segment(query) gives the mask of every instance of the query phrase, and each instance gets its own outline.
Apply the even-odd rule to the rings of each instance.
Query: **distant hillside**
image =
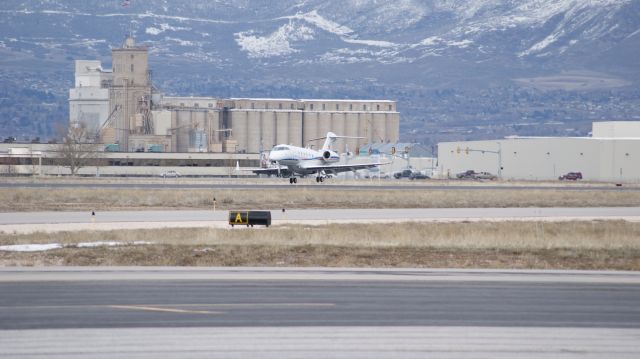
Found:
[[[362,1],[253,1],[245,0],[192,3],[165,0],[123,1],[90,0],[81,2],[35,1],[2,1],[0,11],[0,136],[50,136],[54,131],[54,123],[67,121],[67,89],[73,85],[73,59],[100,59],[110,67],[110,48],[119,46],[129,31],[150,47],[154,84],[166,93],[182,95],[242,96],[316,98],[381,98],[397,100],[402,114],[401,138],[430,144],[438,140],[493,137],[513,134],[532,135],[586,134],[593,119],[640,119],[640,67],[636,64],[640,49],[640,2],[629,0],[516,0]]]

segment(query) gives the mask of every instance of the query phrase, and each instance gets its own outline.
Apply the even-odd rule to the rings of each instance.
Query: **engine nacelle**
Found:
[[[331,158],[331,152],[329,151],[324,151],[322,156],[324,161],[329,161]]]

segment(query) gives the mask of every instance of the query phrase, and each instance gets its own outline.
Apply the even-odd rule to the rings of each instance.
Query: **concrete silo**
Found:
[[[386,126],[387,117],[385,113],[374,112],[372,113],[373,121],[373,139],[376,143],[381,142],[383,143],[387,141]]]
[[[177,110],[176,117],[177,121],[174,130],[175,130],[176,146],[174,147],[177,152],[188,152],[190,143],[190,133],[193,127],[192,120],[192,111],[188,110]]]
[[[303,116],[303,129],[302,140],[305,147],[310,144],[311,139],[322,137],[317,133],[319,133],[318,126],[318,116],[317,112],[301,112],[297,114]],[[316,148],[317,150],[317,143],[311,143]]]
[[[233,139],[237,140],[237,152],[242,152],[247,150],[247,141],[248,111],[231,111],[231,119],[232,133]]]
[[[276,112],[270,111],[266,111],[262,113],[262,144],[263,150],[269,150],[276,145]]]
[[[303,128],[302,117],[300,113],[292,112],[287,112],[289,119],[289,138],[288,143],[300,147],[305,145],[302,142],[302,136]]]
[[[276,140],[277,144],[289,144],[289,121],[290,113],[286,112],[276,112]]]
[[[318,112],[318,137],[324,137],[329,132],[334,132],[332,128],[331,115],[329,112]],[[314,148],[318,149],[322,147],[323,141],[319,141]]]
[[[258,153],[259,151],[261,136],[262,135],[261,130],[262,126],[261,121],[261,115],[262,111],[248,111],[247,130],[247,145],[246,149],[248,153]]]
[[[334,133],[340,136],[345,136],[346,130],[346,125],[345,114],[340,112],[335,112],[331,114],[331,123],[332,123],[331,127]],[[338,139],[334,145],[334,150],[340,153],[345,151],[345,147],[346,139]]]
[[[390,141],[394,143],[399,141],[399,113],[387,113],[386,128],[387,137]]]
[[[345,121],[345,131],[344,135],[351,137],[357,137],[361,135],[358,132],[358,124],[359,124],[357,115],[352,113],[344,113]],[[346,142],[348,145],[350,151],[355,152],[359,144],[358,139],[347,139]]]

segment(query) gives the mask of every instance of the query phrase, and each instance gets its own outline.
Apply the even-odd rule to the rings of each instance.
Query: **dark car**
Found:
[[[456,174],[456,178],[461,179],[475,179],[475,177],[477,173],[473,170],[467,170],[467,171]]]
[[[560,177],[559,176],[559,180],[571,180],[575,181],[577,180],[581,180],[583,177],[581,172],[570,172]]]
[[[410,176],[409,177],[410,180],[423,179],[429,179],[430,177],[426,175],[421,172],[412,172]]]
[[[394,178],[398,179],[403,178],[410,178],[410,177],[414,172],[410,169],[406,169],[401,171],[393,174]]]

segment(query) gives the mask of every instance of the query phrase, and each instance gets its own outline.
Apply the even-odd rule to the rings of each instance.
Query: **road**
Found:
[[[573,191],[640,191],[640,187],[633,185],[619,187],[612,184],[593,184],[585,185],[572,183],[568,185],[531,185],[523,183],[517,185],[484,183],[472,182],[467,184],[456,182],[427,182],[421,183],[417,181],[362,181],[358,182],[350,181],[342,184],[339,179],[320,184],[315,183],[311,178],[306,182],[290,186],[285,178],[281,181],[266,179],[262,181],[254,179],[248,180],[242,179],[234,180],[217,180],[210,183],[203,182],[195,183],[188,180],[182,180],[168,179],[163,182],[156,181],[142,182],[133,178],[131,182],[92,182],[88,183],[78,182],[27,182],[23,181],[17,182],[0,182],[0,188],[102,188],[154,190],[159,189],[235,189],[239,190],[246,189],[254,190],[261,189],[285,191],[289,189],[301,188],[306,189],[336,189],[353,191],[366,190],[380,191],[413,189],[418,190],[442,190],[453,191],[462,190],[466,191],[473,190],[540,190]]]
[[[583,208],[434,208],[412,209],[312,209],[286,210],[276,209],[272,211],[273,225],[291,223],[322,224],[356,222],[377,223],[407,221],[468,221],[491,220],[593,220],[622,219],[632,221],[640,221],[640,207],[587,207]],[[94,230],[121,228],[125,229],[171,227],[227,227],[228,211],[222,210],[170,210],[164,211],[150,210],[148,211],[105,211],[97,212],[94,217],[90,212],[21,212],[2,213],[0,217],[0,230],[9,233],[14,231],[19,232],[94,229]]]
[[[405,269],[176,268],[0,268],[0,356],[5,357],[167,357],[346,357],[378,358],[435,356],[447,358],[482,357],[639,357],[640,347],[640,273],[621,272],[503,271]]]

